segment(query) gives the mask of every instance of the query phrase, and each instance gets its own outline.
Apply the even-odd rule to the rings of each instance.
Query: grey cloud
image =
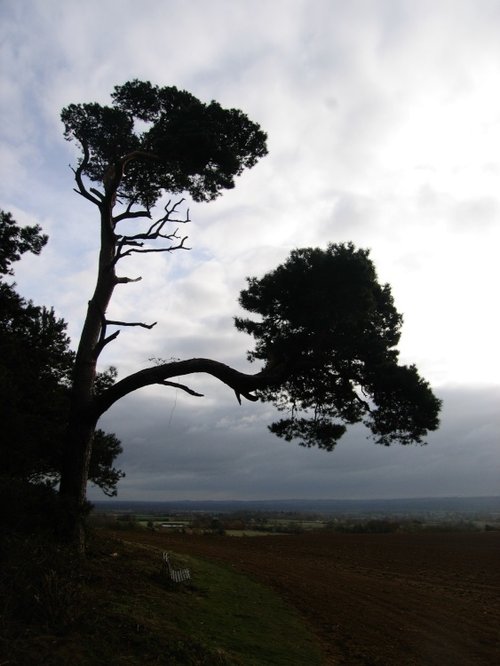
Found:
[[[361,195],[357,195],[350,192],[339,193],[338,198],[334,205],[331,222],[336,236],[342,237],[347,235],[351,238],[368,231],[370,227],[376,226],[379,218],[379,205],[373,198]]]
[[[129,476],[120,483],[119,499],[136,499],[228,498],[235,499],[270,498],[354,498],[443,495],[484,495],[497,493],[500,468],[497,435],[500,426],[497,407],[500,399],[499,387],[473,388],[443,388],[439,393],[445,402],[441,429],[430,436],[428,446],[380,447],[367,440],[363,427],[354,427],[331,454],[314,448],[310,450],[276,439],[265,427],[276,416],[268,406],[250,404],[239,407],[228,392],[221,392],[216,402],[201,403],[167,394],[162,398],[137,395],[116,406],[103,421],[103,426],[116,432],[123,442],[125,451],[119,463]]]

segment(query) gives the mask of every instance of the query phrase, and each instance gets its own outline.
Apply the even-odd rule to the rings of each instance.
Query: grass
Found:
[[[192,569],[192,582],[175,585],[161,572],[161,550],[102,537],[96,532],[87,560],[79,564],[66,560],[62,552],[52,553],[35,548],[25,549],[22,556],[10,560],[3,573],[12,572],[3,581],[0,629],[0,666],[44,663],[48,666],[138,665],[165,664],[169,666],[212,665],[239,665],[314,666],[322,663],[321,654],[314,639],[297,614],[269,589],[228,568],[203,560],[172,554],[173,565]]]

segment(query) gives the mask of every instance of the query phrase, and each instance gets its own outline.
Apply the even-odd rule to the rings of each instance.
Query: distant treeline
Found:
[[[414,515],[437,514],[461,514],[466,515],[481,514],[500,515],[500,496],[483,497],[404,498],[398,499],[352,500],[249,500],[235,501],[205,500],[152,502],[104,501],[96,501],[94,505],[97,512],[125,512],[139,514],[185,513],[233,514],[254,512],[277,513],[309,513],[326,516],[355,514],[362,515]]]
[[[92,514],[90,522],[93,527],[102,527],[114,530],[149,530],[153,532],[171,532],[195,534],[213,534],[237,536],[251,536],[261,534],[300,534],[308,532],[329,531],[347,534],[366,534],[409,533],[437,531],[442,532],[500,531],[500,518],[494,516],[491,520],[467,519],[450,513],[446,519],[433,517],[419,519],[410,517],[397,519],[391,518],[377,518],[369,519],[353,516],[345,516],[310,520],[310,514],[285,512],[278,513],[256,512],[238,512],[234,514],[186,513],[179,513],[168,516],[159,514],[105,513]]]

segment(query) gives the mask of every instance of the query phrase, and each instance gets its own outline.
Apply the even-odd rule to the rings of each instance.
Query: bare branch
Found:
[[[112,340],[106,338],[106,328],[107,324],[106,320],[105,315],[101,308],[93,298],[88,305],[93,307],[97,310],[100,321],[100,330],[99,339],[92,351],[93,356],[97,360],[102,350],[106,344]],[[114,333],[112,339],[114,339],[118,336],[114,335]]]
[[[186,241],[188,237],[184,237],[179,244],[175,245],[165,248],[132,248],[124,252],[116,255],[114,263],[115,263],[120,259],[126,256],[129,256],[134,253],[153,253],[168,252],[172,252],[179,249],[190,250],[191,248],[184,246],[184,242]]]
[[[113,218],[115,224],[125,219],[140,218],[151,218],[151,214],[149,210],[130,211],[130,204],[126,211],[117,216]]]
[[[164,385],[166,381],[173,377],[185,376],[189,374],[206,373],[218,379],[232,389],[239,396],[251,401],[255,401],[259,398],[252,394],[253,391],[275,385],[283,381],[284,369],[278,370],[269,370],[265,369],[257,374],[251,375],[238,371],[225,364],[210,359],[200,358],[195,358],[182,361],[174,361],[153,366],[134,373],[121,380],[101,394],[94,402],[94,407],[98,416],[104,413],[117,401],[126,395],[145,386],[157,384]]]
[[[102,351],[104,347],[118,337],[120,330],[114,331],[114,333],[107,337],[102,337],[97,344],[94,349],[94,354],[98,357]]]
[[[158,382],[158,383],[162,385],[178,388],[185,391],[186,392],[191,395],[197,397],[204,397],[204,395],[195,391],[187,386],[179,383],[167,381],[165,380],[166,381]]]
[[[157,321],[151,324],[147,324],[140,322],[127,322],[110,320],[106,320],[106,325],[112,325],[132,327],[140,327],[145,328],[150,330],[157,325]]]
[[[115,225],[119,222],[125,219],[146,217],[151,219],[151,213],[149,209],[136,211],[132,211],[132,207],[137,203],[137,197],[130,200],[125,211],[112,219]]]
[[[89,188],[89,191],[92,193],[102,201],[104,200],[104,196],[100,191],[95,188],[91,187],[93,188]]]
[[[82,146],[83,157],[77,169],[70,167],[74,174],[78,189],[75,189],[76,192],[96,205],[100,207],[101,200],[91,195],[87,190],[83,182],[82,175],[83,171],[89,163],[90,157],[89,149],[87,143],[79,137],[76,137]]]
[[[184,219],[179,219],[172,217],[185,199],[181,199],[172,205],[170,199],[165,208],[165,215],[152,223],[146,231],[132,235],[116,235],[116,247],[117,247],[113,264],[114,265],[121,259],[134,253],[171,252],[180,249],[190,249],[185,246],[188,236],[181,237],[178,232],[178,228],[169,233],[163,233],[165,225],[172,222],[183,224],[190,221],[189,214],[189,208]],[[115,226],[118,221],[129,217],[150,217],[149,211],[141,211],[133,212],[130,210],[132,203],[130,203],[125,213],[113,219]],[[153,248],[144,248],[145,242],[158,240],[160,238],[172,242],[169,247]],[[174,240],[180,242],[173,244]]]
[[[160,237],[168,239],[177,234],[178,229],[172,234],[162,234],[162,230],[167,223],[187,224],[191,221],[189,215],[189,208],[186,212],[186,216],[182,219],[172,216],[177,212],[177,208],[185,201],[181,199],[170,207],[171,200],[169,200],[164,208],[166,214],[154,222],[147,231],[137,234],[129,236],[123,236],[122,241],[125,244],[129,244],[133,241],[142,240],[154,240]],[[151,217],[149,214],[145,216],[144,211],[138,211],[137,214],[131,213],[126,217]],[[119,216],[115,219],[115,223],[124,217]]]
[[[126,277],[117,277],[115,282],[117,283],[115,284],[121,284],[134,283],[138,282],[142,280],[142,276],[140,276],[134,279]]]
[[[82,196],[96,205],[99,206],[100,201],[90,195],[86,190],[84,191],[80,189],[74,188],[73,187],[73,191]],[[75,173],[75,169],[72,169],[74,173]]]

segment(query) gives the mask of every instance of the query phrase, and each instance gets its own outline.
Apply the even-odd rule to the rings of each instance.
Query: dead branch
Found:
[[[89,306],[93,307],[97,310],[100,320],[100,332],[99,339],[95,346],[93,350],[93,357],[97,360],[104,347],[110,342],[118,336],[114,333],[110,338],[106,338],[106,329],[107,323],[106,319],[105,314],[101,308],[94,299],[89,302]]]
[[[176,382],[172,382],[168,381],[164,381],[158,382],[159,384],[176,388],[178,388],[184,391],[193,396],[198,397],[204,397],[204,395],[195,391],[187,386]]]
[[[130,208],[133,202],[127,207],[127,211],[124,212],[117,216],[113,217],[113,222],[116,224],[121,221],[125,219],[140,218],[150,218],[151,216],[150,211],[146,210],[131,211]]]
[[[112,334],[107,337],[102,337],[96,345],[94,349],[94,354],[98,357],[102,351],[104,347],[118,337],[120,330],[117,330]]]
[[[145,328],[150,330],[157,325],[157,321],[151,324],[146,324],[142,322],[127,322],[111,320],[106,320],[106,325],[112,325],[130,327],[140,327]]]
[[[162,233],[166,224],[171,222],[186,223],[190,221],[188,209],[185,219],[181,220],[172,218],[172,216],[183,201],[183,198],[170,207],[170,200],[165,207],[166,214],[151,224],[149,228],[144,232],[132,235],[116,236],[117,247],[113,263],[113,267],[121,259],[134,253],[171,252],[180,249],[190,249],[185,246],[188,236],[181,237],[178,233],[178,228],[169,233]],[[178,240],[178,244],[173,244],[168,247],[154,248],[144,248],[145,242],[157,240],[160,238],[171,242]],[[137,217],[144,216],[145,212],[139,211]],[[136,216],[132,212],[129,217]]]
[[[142,280],[142,276],[140,276],[136,278],[135,279],[126,277],[116,277],[115,281],[116,283],[117,284],[121,284],[134,283],[138,282]]]
[[[188,238],[187,236],[183,238],[179,244],[164,248],[132,248],[126,251],[116,255],[114,262],[116,265],[116,262],[126,256],[129,256],[135,253],[151,253],[172,252],[181,249],[188,250],[192,249],[185,246],[184,243]]]
[[[70,166],[71,170],[73,171],[78,188],[73,190],[99,207],[102,201],[91,194],[87,190],[83,182],[82,175],[83,171],[89,163],[90,155],[87,143],[83,140],[77,137],[82,147],[83,157],[77,169],[76,170]]]
[[[129,200],[126,210],[122,213],[112,218],[115,225],[119,222],[125,219],[145,217],[151,218],[151,212],[149,207],[144,210],[132,211],[132,207],[137,203],[137,196]]]
[[[98,198],[102,201],[104,200],[104,196],[100,191],[95,188],[92,187],[88,190],[92,193]]]
[[[189,209],[187,209],[185,219],[181,219],[172,216],[177,212],[177,208],[183,203],[184,199],[181,199],[170,207],[171,200],[169,200],[164,208],[166,214],[154,222],[147,231],[133,235],[121,237],[121,244],[132,244],[132,242],[140,240],[154,240],[158,238],[164,238],[169,239],[177,234],[178,230],[177,228],[173,234],[163,234],[162,230],[167,223],[187,224],[191,221],[189,215]],[[137,214],[131,213],[125,217],[145,217],[145,211],[138,211]],[[126,218],[119,216],[114,218],[115,222]]]

